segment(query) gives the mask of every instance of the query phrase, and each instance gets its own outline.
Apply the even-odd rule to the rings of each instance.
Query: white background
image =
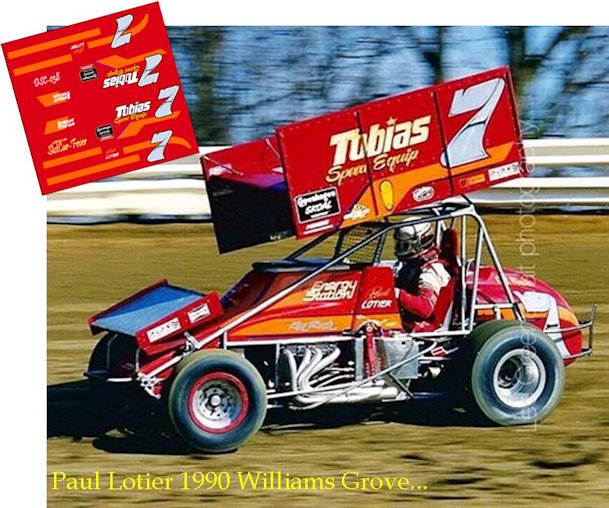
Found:
[[[45,199],[41,195],[6,67],[2,64],[0,72],[1,129],[0,146],[0,265],[2,270],[0,298],[1,411],[0,448],[3,463],[0,498],[25,507],[46,505],[46,234]],[[561,12],[560,3],[504,1],[366,1],[255,1],[208,0],[204,1],[160,0],[161,7],[166,25],[174,25],[355,24],[581,24],[593,23],[602,4],[579,0],[576,4],[576,12]],[[2,5],[0,42],[7,42],[45,31],[47,25],[68,25],[147,3],[138,0],[93,2],[85,0],[47,0],[43,1],[11,0]]]

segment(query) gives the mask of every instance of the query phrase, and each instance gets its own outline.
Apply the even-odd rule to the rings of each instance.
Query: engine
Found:
[[[369,359],[366,344],[367,337],[357,337],[352,340],[311,344],[287,345],[281,348],[277,367],[278,391],[293,394],[292,400],[299,406],[304,407],[326,403],[348,403],[399,400],[406,397],[404,387],[410,379],[418,377],[417,343],[407,336],[399,337],[373,337],[375,356]],[[394,382],[387,383],[385,376],[374,377],[374,373],[378,373],[400,363],[404,364],[392,371]],[[375,363],[372,370],[370,363]]]

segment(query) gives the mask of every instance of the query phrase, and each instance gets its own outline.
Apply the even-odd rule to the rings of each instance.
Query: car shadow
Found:
[[[203,455],[192,449],[168,429],[161,404],[150,398],[150,405],[130,404],[129,393],[121,390],[108,394],[103,390],[95,390],[87,380],[47,385],[47,438],[67,437],[77,441],[90,437],[94,447],[111,453],[179,455],[192,455],[203,459]],[[323,407],[308,411],[292,411],[280,409],[270,409],[261,431],[270,434],[291,433],[303,430],[336,428],[351,425],[385,423],[441,427],[453,426],[462,427],[477,427],[485,425],[465,411],[453,408],[448,404],[436,401],[388,403],[380,405],[362,405],[340,406],[340,410],[329,410]]]
[[[128,391],[118,389],[105,394],[103,390],[97,390],[86,380],[47,386],[47,438],[67,437],[77,441],[87,438],[93,438],[92,443],[94,447],[111,453],[125,453],[179,455],[196,453],[180,440],[163,429],[163,422],[153,413],[160,412],[160,405],[153,402],[149,405],[131,404]]]

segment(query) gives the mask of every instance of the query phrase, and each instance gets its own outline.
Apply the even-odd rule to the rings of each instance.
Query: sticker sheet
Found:
[[[158,3],[153,3],[45,33],[4,44],[3,49],[42,193],[49,193],[197,153],[197,144]]]

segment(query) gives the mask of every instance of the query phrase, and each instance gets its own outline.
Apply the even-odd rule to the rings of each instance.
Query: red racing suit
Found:
[[[405,263],[399,261],[394,267],[394,272],[396,279],[396,297],[403,312],[408,316],[413,317],[415,321],[428,320],[433,314],[440,290],[450,282],[451,277],[447,269],[446,262],[438,257],[438,252],[435,248],[423,258],[411,260]]]

